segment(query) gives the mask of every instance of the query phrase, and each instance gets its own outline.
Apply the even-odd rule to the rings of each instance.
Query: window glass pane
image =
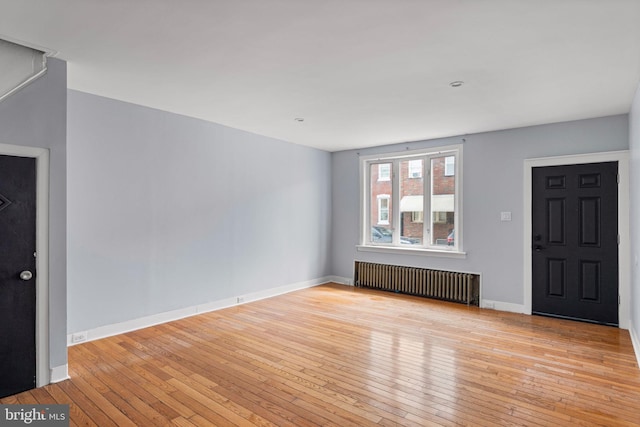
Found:
[[[389,197],[385,195],[386,196],[378,196],[377,200],[378,202],[378,217],[377,224],[389,225],[389,205],[390,205],[389,201]]]
[[[455,156],[449,156],[447,157],[436,157],[431,159],[431,200],[430,204],[431,208],[431,244],[439,246],[455,246],[455,231],[455,168],[446,165],[454,165]]]
[[[389,181],[391,176],[391,164],[389,163],[378,164],[378,171],[377,180],[382,181]]]
[[[421,178],[422,176],[423,162],[422,160],[410,160],[408,163],[408,177],[411,178]]]
[[[369,201],[370,205],[370,230],[369,241],[373,243],[386,244],[391,244],[393,241],[393,236],[391,228],[393,223],[392,188],[391,173],[392,167],[392,163],[383,163],[379,164],[370,164],[370,197]],[[382,171],[382,177],[379,175]]]
[[[453,176],[455,172],[455,157],[453,156],[449,156],[445,158],[445,173],[444,171],[445,176]]]
[[[400,162],[400,243],[404,245],[423,245],[424,223],[423,219],[424,201],[424,182],[422,178],[424,161],[420,159],[416,160],[406,160]]]

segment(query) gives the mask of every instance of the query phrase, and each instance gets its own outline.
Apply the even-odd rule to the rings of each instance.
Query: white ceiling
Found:
[[[586,118],[627,113],[640,77],[640,0],[108,0],[0,0],[0,37],[56,51],[58,57],[68,61],[68,88],[191,116],[283,140],[331,151]],[[466,82],[460,89],[448,86],[457,79]]]

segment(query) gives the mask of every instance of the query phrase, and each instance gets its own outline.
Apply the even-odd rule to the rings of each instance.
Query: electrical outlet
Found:
[[[511,221],[512,219],[512,215],[510,211],[506,212],[501,212],[501,221]]]
[[[238,297],[237,298],[237,303],[240,304],[245,302],[245,297],[241,296],[240,296]]]
[[[87,331],[83,331],[85,332],[80,332],[72,334],[71,338],[71,342],[74,343],[78,343],[83,342],[87,340],[87,335],[88,335]]]

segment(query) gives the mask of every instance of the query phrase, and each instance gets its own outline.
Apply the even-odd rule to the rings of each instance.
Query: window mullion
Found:
[[[392,245],[400,245],[400,210],[400,173],[399,160],[394,160],[392,164],[392,220],[391,225],[393,232],[393,238]]]
[[[363,211],[365,225],[361,231],[362,235],[361,240],[362,244],[366,244],[370,243],[371,237],[371,232],[370,232],[372,224],[371,217],[371,213],[373,209],[372,203],[373,203],[370,192],[371,188],[371,168],[370,164],[366,163],[364,165],[364,177],[363,188],[368,189],[364,192],[366,196],[362,202],[364,207],[361,209]]]
[[[431,182],[432,178],[431,161],[431,157],[426,156],[423,162],[424,172],[425,180],[424,178],[423,201],[423,227],[424,225],[423,234],[423,245],[427,247],[432,246],[432,239],[431,235],[432,231],[431,197]]]

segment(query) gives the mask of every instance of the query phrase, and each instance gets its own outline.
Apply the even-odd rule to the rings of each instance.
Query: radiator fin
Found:
[[[354,282],[356,286],[383,290],[445,300],[463,303],[470,305],[479,305],[479,275],[475,274],[410,267],[356,261],[355,265]]]

